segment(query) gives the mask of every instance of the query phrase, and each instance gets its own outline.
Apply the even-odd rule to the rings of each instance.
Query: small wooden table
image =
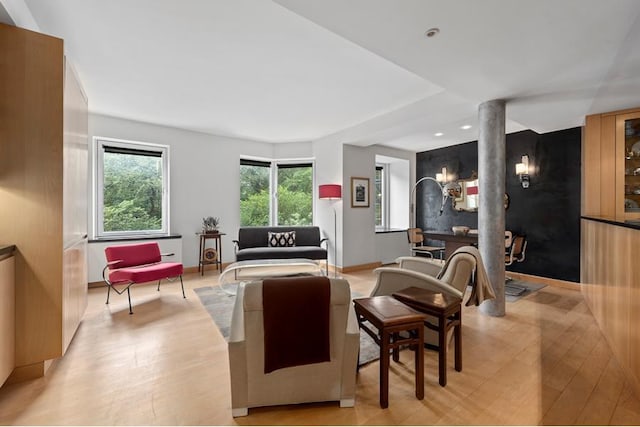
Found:
[[[200,237],[199,248],[199,254],[198,258],[199,260],[198,270],[203,276],[205,265],[214,264],[216,265],[216,269],[221,269],[222,259],[222,250],[221,237],[227,234],[223,233],[195,233]],[[213,261],[204,259],[204,255],[206,247],[206,241],[211,238],[214,242],[214,248],[217,254],[217,258]]]
[[[422,313],[437,317],[438,321],[438,325],[433,325],[425,319],[424,324],[427,328],[434,330],[438,332],[439,342],[437,349],[439,354],[439,384],[444,387],[447,383],[446,363],[447,361],[447,345],[446,340],[448,332],[453,326],[454,330],[455,350],[455,368],[458,372],[462,370],[461,327],[461,299],[444,293],[439,293],[415,287],[410,287],[394,293],[393,297],[412,308]]]
[[[415,395],[421,401],[424,397],[424,356],[423,352],[424,336],[423,324],[426,318],[423,314],[409,307],[390,296],[378,296],[374,297],[354,299],[354,304],[360,328],[370,335],[380,347],[380,407],[388,408],[389,369],[390,361],[389,362],[390,350],[393,354],[393,360],[397,362],[399,358],[399,347],[403,345],[411,345],[415,352]],[[377,330],[377,334],[364,323],[368,320]],[[409,338],[400,337],[400,332],[409,332]]]

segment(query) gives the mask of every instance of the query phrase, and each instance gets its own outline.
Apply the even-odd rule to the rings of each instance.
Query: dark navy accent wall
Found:
[[[527,236],[528,243],[525,262],[510,265],[506,270],[569,281],[580,282],[580,204],[581,182],[581,127],[542,134],[538,134],[529,130],[506,135],[506,191],[511,201],[506,213],[506,229]],[[453,225],[465,225],[475,229],[478,223],[477,213],[455,211],[448,198],[443,214],[439,215],[441,199],[436,184],[428,180],[421,183],[416,191],[416,225],[425,230],[450,230]],[[477,141],[424,152],[417,154],[416,177],[433,176],[446,166],[448,174],[459,179],[467,178],[478,168]],[[525,153],[530,157],[530,187],[523,189],[515,172],[515,165]]]

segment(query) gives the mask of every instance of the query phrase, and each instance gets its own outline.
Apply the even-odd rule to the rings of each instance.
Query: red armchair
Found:
[[[161,257],[173,254],[161,254],[157,242],[125,245],[112,246],[105,249],[107,264],[103,270],[103,278],[108,287],[108,291],[106,304],[109,304],[110,291],[112,287],[120,296],[126,290],[128,294],[130,313],[133,315],[130,294],[130,287],[135,284],[154,281],[158,281],[158,292],[160,285],[160,281],[165,278],[170,279],[179,277],[181,283],[183,298],[186,298],[182,279],[183,267],[182,263],[168,262],[162,262]]]

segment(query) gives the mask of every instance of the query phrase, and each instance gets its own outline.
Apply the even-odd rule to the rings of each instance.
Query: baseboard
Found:
[[[232,264],[229,262],[227,263],[222,263],[218,270],[217,268],[216,270],[216,265],[214,264],[204,265],[204,271],[215,271],[217,270],[221,272],[222,271],[229,265]],[[194,266],[192,267],[184,267],[183,272],[184,270],[184,274],[196,273],[200,272],[198,266]]]
[[[532,275],[521,273],[506,271],[506,276],[516,279],[530,282],[539,283],[551,286],[580,291],[581,287],[580,283],[573,282],[539,276]]]
[[[380,262],[373,262],[375,263],[371,263],[356,265],[348,266],[340,268],[338,268],[338,271],[342,273],[347,273],[356,271],[374,269],[379,267],[383,264]]]
[[[33,364],[16,367],[9,376],[4,384],[12,384],[26,381],[42,377],[46,374],[48,370],[52,367],[56,360],[52,359],[53,360],[49,360],[38,362]]]

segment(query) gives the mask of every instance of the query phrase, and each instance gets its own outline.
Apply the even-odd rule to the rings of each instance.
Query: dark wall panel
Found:
[[[580,208],[581,128],[574,128],[540,135],[530,130],[506,135],[506,191],[511,201],[506,213],[506,229],[527,236],[528,244],[525,261],[511,265],[507,270],[564,280],[579,282],[580,270]],[[416,192],[416,202],[417,226],[426,230],[450,230],[453,225],[464,225],[477,229],[478,220],[477,213],[459,212],[452,208],[451,201],[447,200],[443,213],[439,215],[441,199],[436,184],[427,180],[420,184]],[[417,154],[417,177],[435,176],[444,165],[450,175],[464,180],[477,170],[477,141]],[[530,187],[524,190],[515,174],[515,164],[519,162],[523,154],[528,154],[530,161]]]

